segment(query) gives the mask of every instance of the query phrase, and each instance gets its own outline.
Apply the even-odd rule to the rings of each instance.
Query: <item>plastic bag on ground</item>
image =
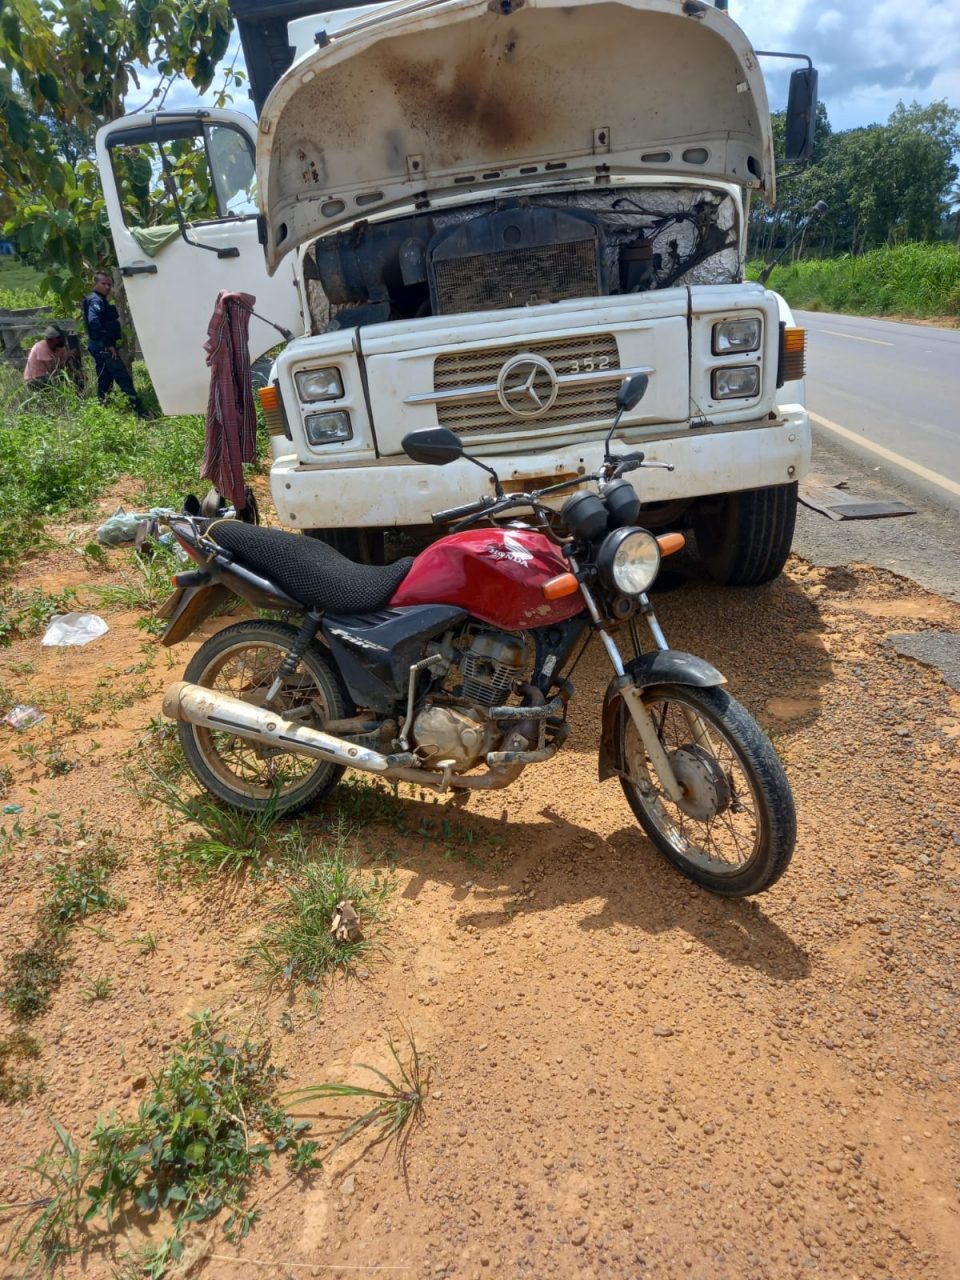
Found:
[[[2,722],[18,730],[29,728],[45,720],[45,714],[37,708],[26,704],[17,704],[4,717]]]
[[[85,645],[105,634],[109,629],[105,620],[97,615],[72,612],[54,617],[41,641],[42,646],[78,646]]]

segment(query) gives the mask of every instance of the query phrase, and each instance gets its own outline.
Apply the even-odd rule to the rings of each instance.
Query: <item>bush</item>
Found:
[[[960,317],[960,248],[946,244],[909,243],[889,248],[878,249],[856,257],[848,255],[832,259],[817,260],[809,259],[777,268],[771,277],[771,286],[783,295],[791,306],[806,309],[873,315],[898,315],[922,317]],[[751,263],[747,274],[754,278],[761,269],[761,263]]]

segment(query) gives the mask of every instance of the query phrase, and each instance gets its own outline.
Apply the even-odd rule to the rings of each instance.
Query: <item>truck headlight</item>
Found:
[[[604,581],[622,595],[634,596],[645,592],[655,579],[660,565],[660,549],[655,537],[648,530],[633,528],[623,528],[610,533],[602,544],[598,556],[597,563],[600,574]]]
[[[758,318],[725,320],[714,325],[713,332],[712,350],[714,355],[754,351],[760,347],[762,332],[762,321]]]
[[[349,413],[345,411],[323,413],[313,413],[306,415],[304,421],[305,431],[308,442],[314,445],[319,445],[352,439],[352,426]]]
[[[300,400],[306,402],[338,399],[344,395],[340,371],[334,367],[298,371],[294,376]]]
[[[757,397],[760,389],[760,369],[756,366],[735,366],[714,370],[712,374],[712,396],[714,400]]]

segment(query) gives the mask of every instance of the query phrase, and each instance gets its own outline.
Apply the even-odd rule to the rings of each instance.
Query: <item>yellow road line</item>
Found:
[[[862,435],[808,410],[810,420],[820,426],[896,465],[920,477],[926,481],[960,498],[960,484],[934,471],[872,441]]]
[[[858,341],[891,347],[895,345],[892,341],[879,340],[827,329],[823,329],[818,332]]]

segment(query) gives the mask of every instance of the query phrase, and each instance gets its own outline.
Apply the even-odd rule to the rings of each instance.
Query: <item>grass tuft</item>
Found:
[[[153,1255],[156,1277],[182,1258],[187,1228],[225,1211],[224,1231],[232,1241],[244,1237],[257,1219],[257,1210],[246,1202],[248,1182],[258,1170],[268,1170],[272,1155],[284,1154],[294,1172],[307,1173],[318,1166],[317,1143],[302,1136],[311,1123],[291,1117],[277,1092],[286,1072],[272,1063],[270,1045],[229,1039],[208,1010],[194,1019],[187,1037],[174,1048],[134,1119],[122,1120],[114,1113],[97,1119],[84,1153],[60,1125],[54,1124],[56,1140],[30,1168],[45,1193],[22,1209],[14,1231],[13,1256],[31,1265],[55,1265],[90,1241],[91,1224],[101,1222],[110,1232],[117,1217],[134,1209],[147,1216],[164,1210],[173,1220],[173,1234]]]
[[[85,850],[75,864],[61,862],[51,870],[51,890],[37,912],[35,939],[25,948],[7,957],[0,998],[17,1021],[31,1021],[45,1011],[52,995],[59,985],[66,967],[70,928],[96,912],[120,910],[125,904],[122,898],[111,893],[107,886],[107,877],[120,861],[115,851],[102,834],[91,849]]]
[[[76,590],[69,588],[57,593],[46,592],[40,588],[11,589],[0,592],[0,647],[7,647],[15,640],[34,636],[44,629],[53,616],[73,610],[76,602]]]
[[[172,869],[178,875],[188,874],[202,880],[216,873],[239,874],[246,871],[273,870],[273,855],[279,846],[273,834],[279,815],[275,796],[261,811],[249,813],[224,806],[204,793],[190,795],[156,771],[150,768],[153,782],[148,795],[166,806],[178,827],[184,820],[200,830],[178,846],[165,845],[161,851],[161,872],[166,873]]]
[[[26,1100],[39,1086],[27,1072],[17,1069],[18,1064],[34,1061],[40,1056],[40,1045],[38,1041],[24,1032],[21,1028],[15,1028],[10,1034],[0,1040],[0,1105],[7,1105]]]
[[[317,860],[304,862],[298,882],[287,889],[285,900],[274,909],[274,917],[264,928],[257,942],[250,947],[248,955],[259,967],[269,982],[284,981],[293,991],[301,984],[313,985],[328,974],[349,968],[360,957],[380,945],[367,934],[381,919],[381,908],[394,889],[393,881],[379,872],[363,877],[357,863],[347,855],[345,832],[341,828],[331,851],[323,849]],[[360,917],[364,935],[354,940],[337,940],[331,931],[331,919],[337,904],[344,900],[352,902]]]
[[[119,580],[108,585],[92,586],[88,589],[102,604],[129,610],[152,610],[170,594],[172,575],[183,569],[183,565],[170,549],[158,543],[150,543],[151,554],[146,554],[142,551],[132,551],[126,565],[118,571],[117,576]]]
[[[401,1159],[405,1158],[407,1145],[414,1129],[423,1122],[423,1107],[429,1091],[430,1073],[409,1029],[404,1028],[408,1052],[404,1060],[392,1037],[388,1036],[387,1045],[397,1069],[397,1078],[392,1078],[369,1064],[358,1064],[380,1082],[379,1087],[324,1083],[296,1092],[291,1101],[295,1104],[330,1099],[359,1099],[373,1104],[343,1129],[325,1159],[356,1136],[362,1134],[368,1135],[372,1147],[383,1143],[394,1144]]]

